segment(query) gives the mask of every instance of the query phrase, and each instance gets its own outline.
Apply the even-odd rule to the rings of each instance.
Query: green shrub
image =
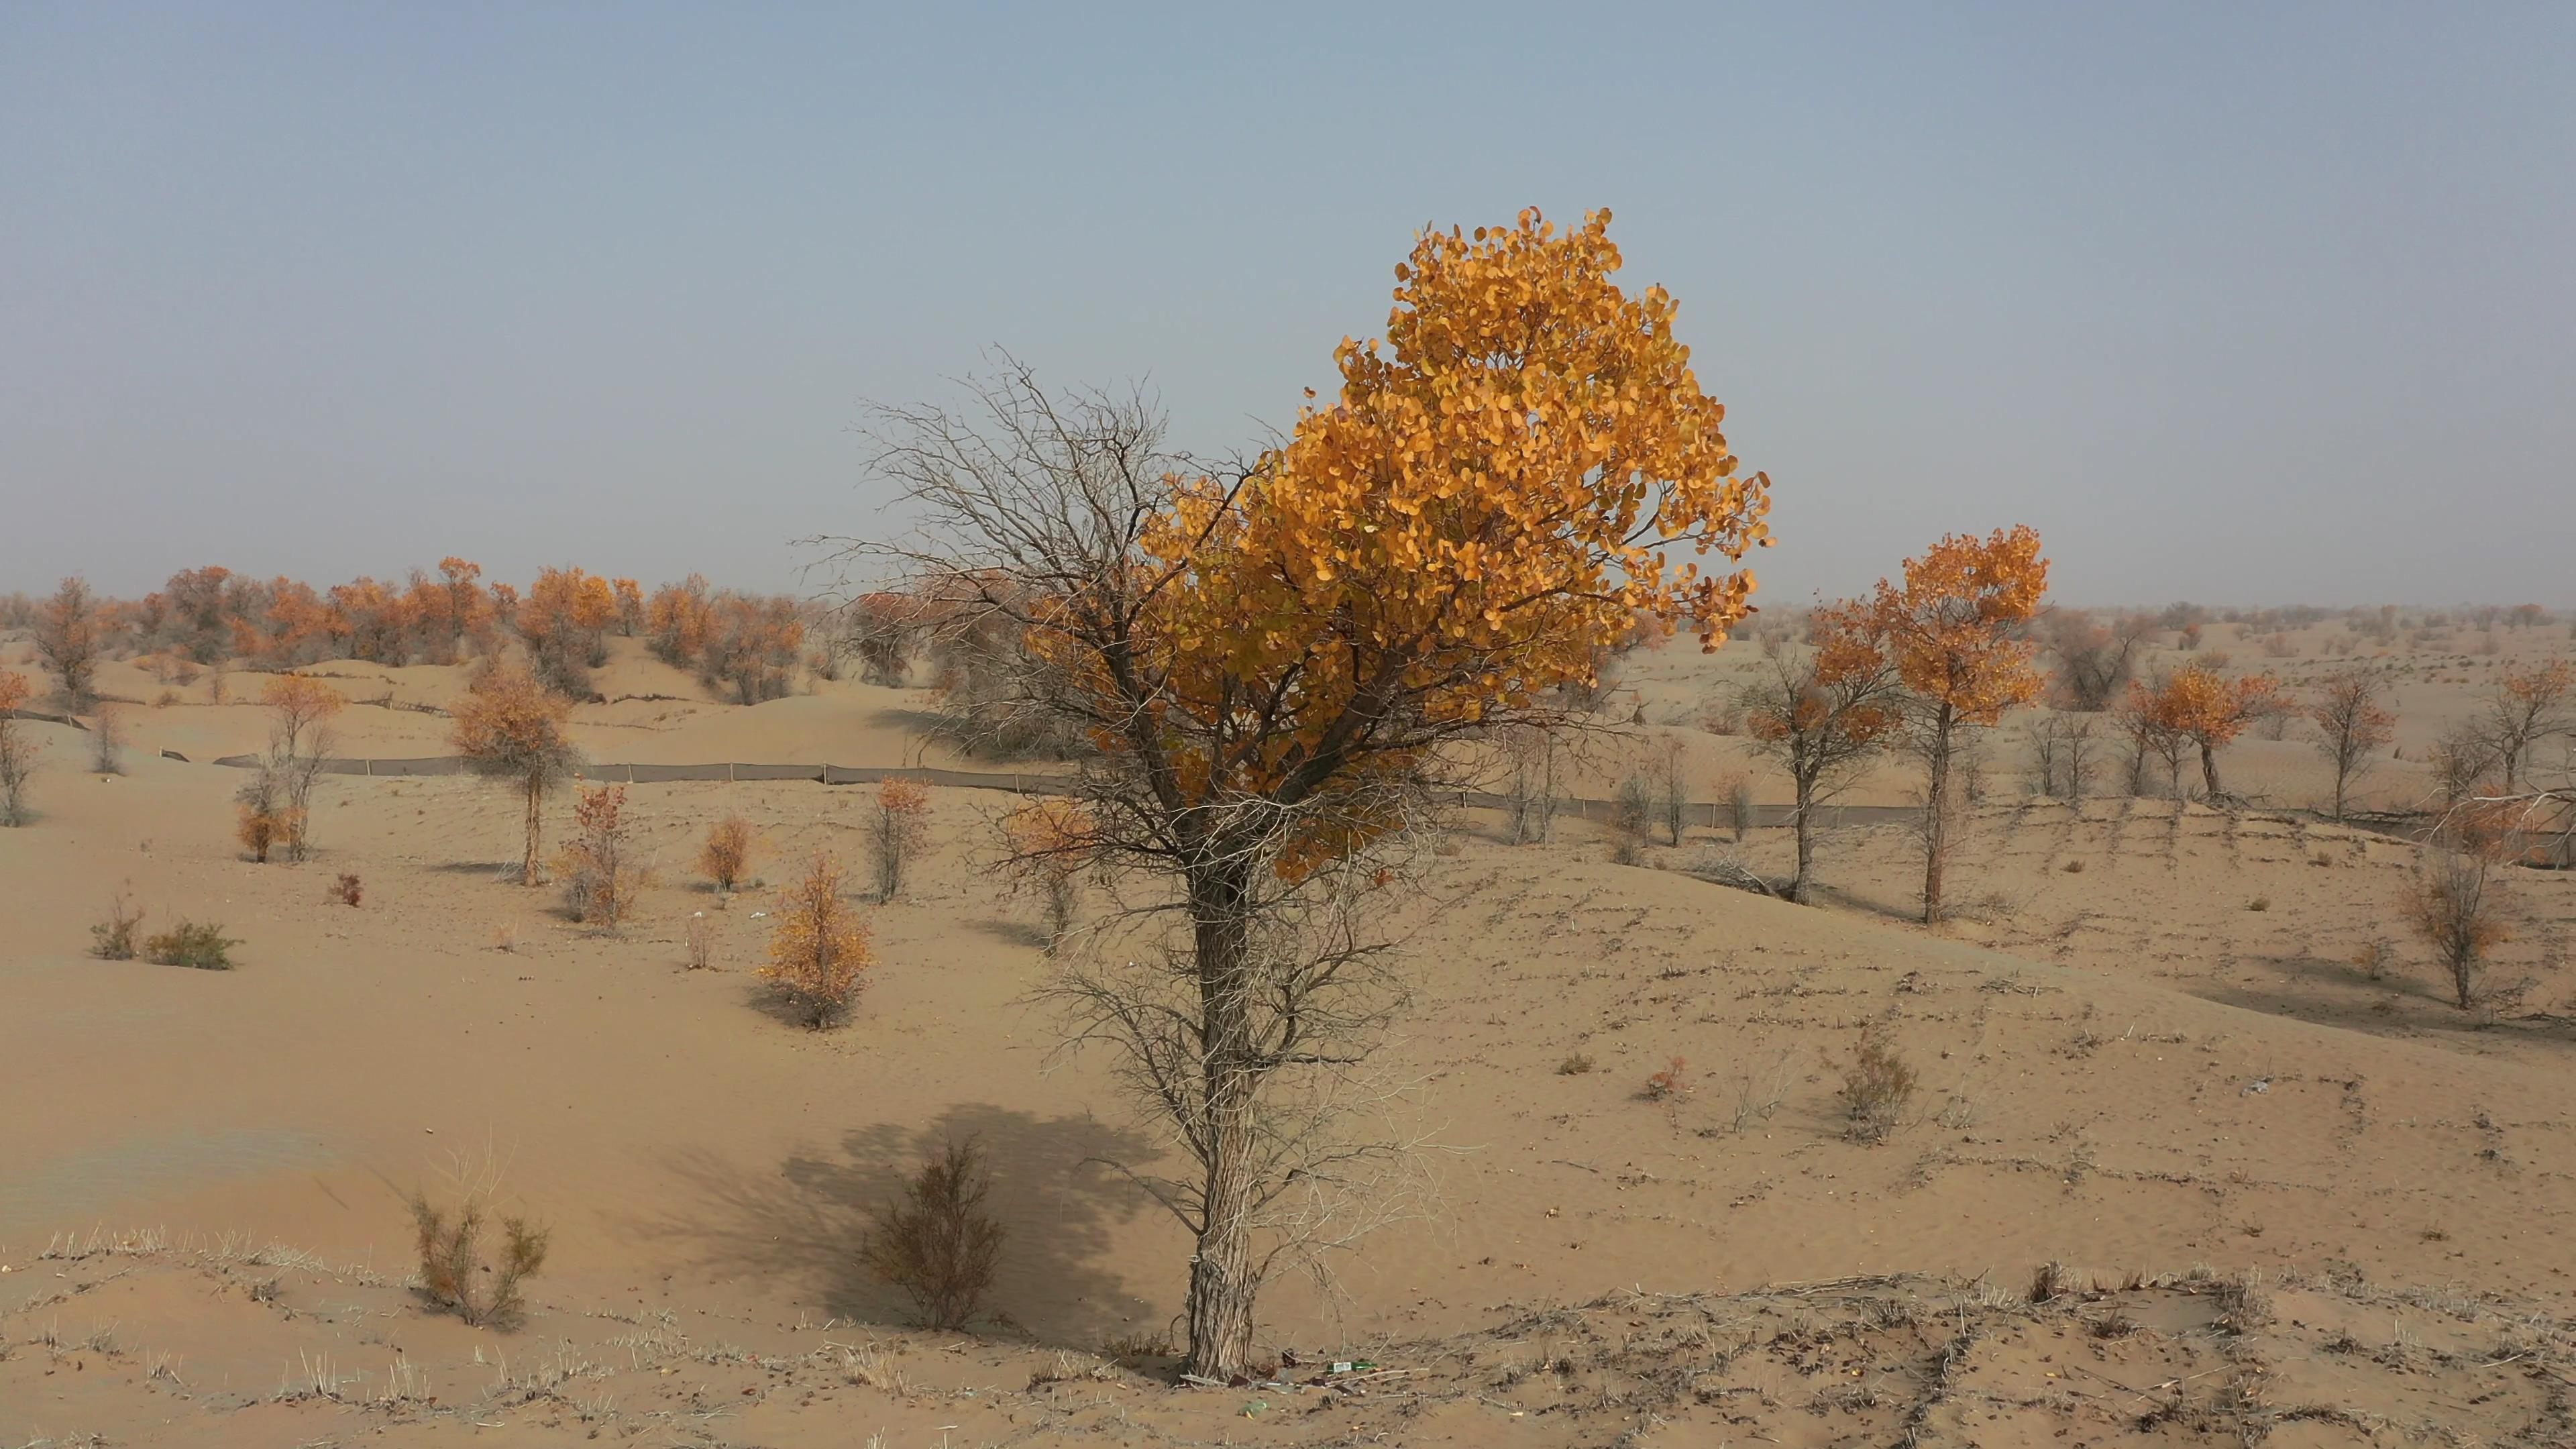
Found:
[[[130,895],[120,889],[113,897],[107,919],[90,927],[94,940],[92,955],[109,960],[133,960],[137,954],[137,933],[145,911],[133,904]]]
[[[204,970],[231,970],[234,965],[228,951],[240,941],[224,937],[220,923],[201,923],[182,920],[170,931],[150,938],[144,945],[148,959],[158,964],[182,966]]]

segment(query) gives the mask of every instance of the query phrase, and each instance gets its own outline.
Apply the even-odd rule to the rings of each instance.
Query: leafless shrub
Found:
[[[43,745],[0,705],[0,826],[17,827],[27,824],[32,815],[28,807],[28,785],[36,771]],[[0,689],[5,689],[17,676],[0,672]]]
[[[1640,1094],[1648,1101],[1671,1102],[1687,1099],[1696,1088],[1688,1073],[1686,1059],[1675,1055],[1666,1066],[1648,1077]]]
[[[1904,1112],[1918,1089],[1917,1071],[1896,1051],[1885,1030],[1873,1028],[1862,1035],[1851,1064],[1843,1070],[1838,1097],[1848,1121],[1847,1133],[1854,1141],[1873,1143],[1884,1141],[1901,1123]]]
[[[1552,731],[1533,729],[1509,729],[1498,736],[1508,772],[1506,796],[1514,845],[1545,842],[1562,799],[1559,779],[1561,744]]]
[[[1004,1227],[981,1207],[991,1187],[977,1138],[947,1142],[940,1153],[925,1161],[906,1187],[904,1200],[878,1208],[861,1256],[878,1279],[905,1291],[929,1327],[946,1330],[962,1329],[975,1318],[994,1275],[1004,1236]]]
[[[354,908],[361,905],[363,898],[363,882],[357,873],[340,873],[330,892],[331,898],[346,906]]]
[[[1742,772],[1732,772],[1721,780],[1720,788],[1727,810],[1729,823],[1735,843],[1742,844],[1757,822],[1758,814],[1750,776]]]
[[[1613,839],[1612,858],[1618,864],[1635,865],[1643,858],[1653,809],[1650,786],[1642,776],[1631,774],[1621,780],[1614,797],[1610,825]]]
[[[1652,757],[1657,805],[1669,844],[1678,847],[1683,843],[1687,812],[1690,802],[1690,782],[1685,749],[1680,738],[1667,737],[1659,744]]]
[[[2510,938],[2490,876],[2492,865],[2483,855],[2430,847],[2402,907],[2410,926],[2432,947],[2452,986],[2456,1006],[2464,1011],[2474,1007],[2485,958],[2493,946]]]
[[[686,931],[686,940],[689,968],[693,970],[710,969],[713,953],[713,924],[701,911],[690,916]]]
[[[90,733],[91,763],[93,772],[104,775],[120,775],[124,773],[124,751],[127,741],[125,722],[121,711],[103,704],[92,717]]]

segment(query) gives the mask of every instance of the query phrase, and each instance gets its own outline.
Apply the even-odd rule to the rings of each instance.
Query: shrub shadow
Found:
[[[693,1200],[666,1219],[642,1224],[646,1234],[697,1244],[702,1265],[716,1271],[787,1277],[815,1295],[823,1314],[869,1322],[911,1323],[913,1307],[900,1291],[877,1281],[858,1259],[873,1208],[898,1198],[921,1161],[949,1141],[980,1140],[992,1184],[986,1207],[1007,1229],[997,1276],[979,1328],[1016,1327],[1044,1342],[1086,1347],[1133,1328],[1139,1300],[1123,1279],[1104,1265],[1112,1227],[1162,1208],[1100,1158],[1137,1164],[1159,1153],[1149,1138],[1081,1116],[1047,1118],[986,1104],[959,1104],[923,1126],[884,1123],[847,1132],[834,1153],[789,1156],[774,1173],[747,1175],[734,1163],[698,1150],[670,1163]]]

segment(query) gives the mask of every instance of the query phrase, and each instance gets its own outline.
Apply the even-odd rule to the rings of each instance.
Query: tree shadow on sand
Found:
[[[996,1323],[1023,1329],[1042,1341],[1087,1346],[1134,1328],[1143,1307],[1131,1285],[1105,1266],[1112,1227],[1161,1208],[1101,1158],[1136,1164],[1159,1154],[1149,1138],[1081,1116],[1043,1118],[986,1104],[959,1104],[924,1126],[883,1123],[845,1133],[837,1153],[789,1156],[774,1172],[752,1173],[703,1149],[680,1155],[670,1165],[693,1199],[641,1227],[647,1234],[694,1245],[702,1265],[714,1271],[788,1278],[816,1297],[823,1314],[869,1322],[910,1323],[912,1307],[899,1291],[877,1281],[858,1259],[872,1209],[897,1198],[922,1160],[950,1140],[980,1139],[992,1181],[986,1207],[1008,1231],[986,1313]]]

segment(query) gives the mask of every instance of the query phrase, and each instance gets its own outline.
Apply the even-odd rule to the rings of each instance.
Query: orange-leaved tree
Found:
[[[1896,674],[1872,627],[1867,606],[1848,602],[1816,611],[1810,649],[1773,645],[1767,675],[1743,690],[1745,729],[1759,750],[1777,762],[1792,777],[1796,868],[1787,893],[1794,902],[1810,902],[1813,882],[1813,833],[1817,808],[1842,788],[1856,768],[1877,752],[1904,720]]]
[[[1089,744],[1072,783],[1088,858],[1160,882],[1170,947],[1062,963],[1053,991],[1075,1039],[1106,1044],[1186,1159],[1183,1173],[1137,1176],[1190,1231],[1186,1369],[1222,1380],[1250,1367],[1255,1295],[1273,1267],[1350,1241],[1403,1197],[1402,1156],[1350,1129],[1353,1104],[1386,1096],[1366,1085],[1368,1048],[1403,996],[1354,897],[1400,878],[1379,867],[1423,795],[1471,753],[1446,748],[1514,725],[1552,727],[1641,613],[1687,625],[1711,646],[1749,610],[1750,574],[1700,567],[1708,554],[1733,562],[1766,537],[1767,479],[1740,474],[1660,288],[1623,292],[1605,212],[1563,231],[1526,211],[1512,227],[1425,233],[1401,267],[1384,343],[1342,342],[1337,396],[1302,411],[1284,444],[1216,474],[1164,451],[1160,417],[1136,398],[1046,395],[1017,365],[980,389],[981,421],[933,409],[884,412],[879,460],[928,523],[929,544],[856,545],[856,555],[908,565],[914,594],[960,628],[996,618],[1025,643],[1006,704],[1063,718]]]
[[[1923,921],[1941,920],[1943,872],[1948,852],[1953,768],[1966,730],[1996,724],[2007,709],[2037,699],[2043,685],[2023,626],[2036,615],[2045,592],[2048,570],[2038,533],[2024,524],[1983,537],[1947,535],[1918,558],[1904,560],[1902,585],[1881,579],[1871,604],[1871,625],[1912,698],[1914,743],[1926,764]]]
[[[310,852],[311,799],[313,788],[335,738],[328,724],[346,704],[343,696],[322,681],[298,675],[272,676],[262,687],[261,702],[270,712],[270,747],[257,769],[271,778],[266,790],[275,796],[276,843],[285,845],[290,860],[302,861]]]
[[[2214,803],[2225,799],[2216,763],[2216,753],[2254,723],[2293,707],[2276,677],[2267,673],[2227,677],[2202,660],[2195,660],[2168,675],[2152,688],[2132,684],[2139,711],[2171,734],[2196,746],[2202,763],[2207,797]]]
[[[851,910],[844,897],[844,875],[836,860],[817,850],[803,876],[782,888],[772,910],[775,917],[768,965],[758,969],[809,1027],[819,1030],[840,1019],[859,990],[864,972],[874,963],[866,923]]]
[[[453,709],[452,743],[476,773],[517,782],[525,798],[525,830],[521,884],[539,884],[543,799],[552,785],[575,769],[580,755],[564,732],[571,703],[550,691],[524,670],[504,667],[481,672]]]

